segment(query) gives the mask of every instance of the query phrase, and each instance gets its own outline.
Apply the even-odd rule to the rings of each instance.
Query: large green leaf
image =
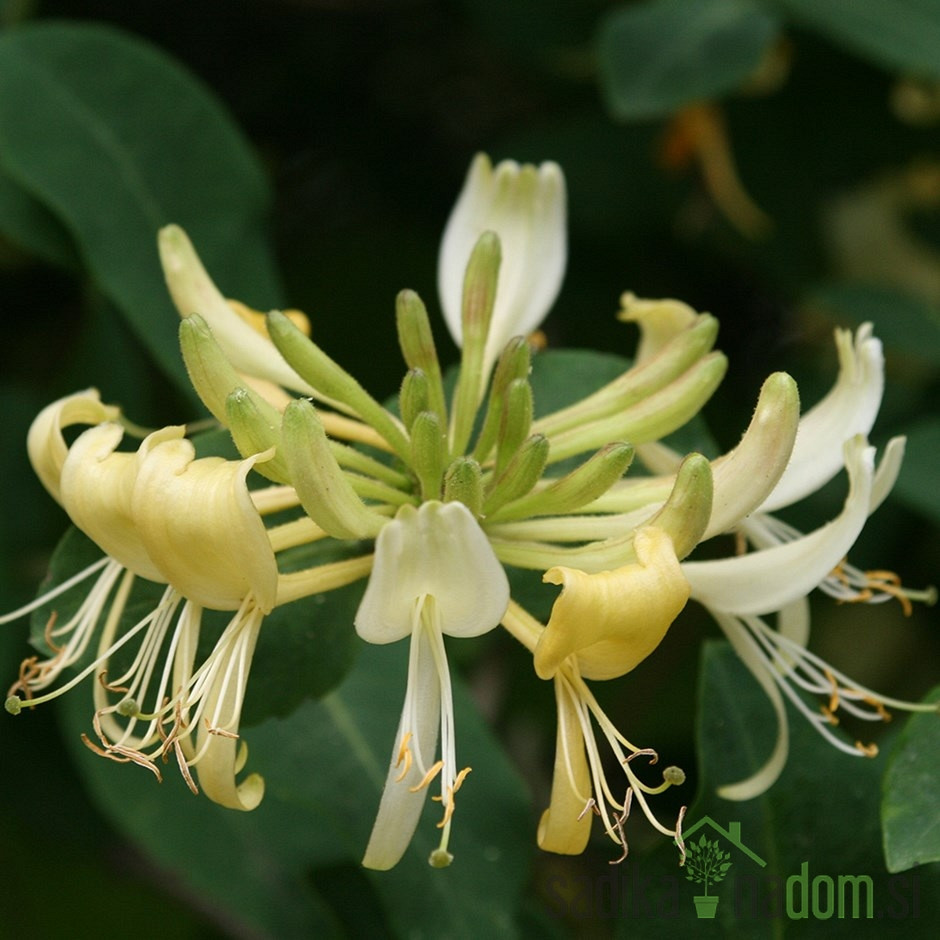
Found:
[[[795,20],[825,35],[833,41],[879,64],[899,71],[930,77],[940,77],[940,2],[935,0],[816,0],[771,0],[771,5],[776,6]]]
[[[0,173],[0,229],[4,235],[23,249],[47,262],[60,266],[74,266],[76,261],[74,248],[68,234],[53,214],[21,187],[6,175]]]
[[[358,866],[383,786],[404,692],[408,644],[364,649],[356,669],[340,688],[319,703],[309,703],[284,720],[270,719],[245,734],[250,746],[249,767],[266,777],[266,795],[259,808],[250,814],[226,810],[190,794],[179,779],[167,779],[162,786],[133,766],[116,766],[75,745],[76,762],[104,813],[173,878],[223,913],[234,932],[283,937],[341,936],[361,911],[372,911],[378,918],[371,931],[386,929],[395,937],[511,937],[534,829],[522,785],[458,681],[455,691],[459,759],[474,768],[460,792],[450,845],[456,859],[448,870],[431,869],[426,860],[438,837],[439,805],[429,801],[413,843],[399,866],[388,872],[363,872]],[[67,708],[68,741],[75,742],[88,721],[88,703],[73,694]],[[319,887],[339,883],[329,907]]]
[[[777,19],[768,11],[748,0],[647,0],[621,7],[603,21],[597,42],[603,89],[610,110],[621,120],[640,119],[667,115],[691,101],[715,97],[737,88],[755,70],[778,31]]]
[[[183,389],[189,388],[177,349],[177,317],[168,298],[157,258],[156,231],[172,221],[185,226],[224,292],[265,308],[279,304],[279,289],[261,227],[270,200],[266,182],[247,145],[218,102],[191,74],[149,44],[102,25],[40,22],[0,35],[0,164],[7,192],[3,200],[18,210],[4,225],[4,232],[49,259],[60,260],[64,250],[50,215],[70,234],[91,276],[122,312],[161,367]]]
[[[922,863],[940,861],[940,792],[936,783],[940,778],[940,717],[935,712],[912,715],[890,756],[890,762],[884,780],[884,796],[882,807],[885,853],[889,871],[900,872]],[[935,688],[924,701],[940,703],[940,688]]]

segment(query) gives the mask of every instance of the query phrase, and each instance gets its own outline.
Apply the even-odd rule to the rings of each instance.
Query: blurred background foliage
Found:
[[[940,493],[935,470],[940,438],[940,1],[924,0],[641,0],[634,2],[543,0],[163,0],[156,2],[6,0],[0,8],[0,196],[1,610],[29,599],[67,522],[28,470],[23,440],[34,413],[57,396],[94,384],[142,425],[174,423],[199,416],[175,352],[175,315],[162,289],[153,233],[171,220],[185,225],[225,291],[263,309],[288,303],[309,313],[317,341],[381,398],[396,392],[401,376],[392,312],[396,291],[411,286],[434,308],[437,241],[472,154],[562,163],[570,191],[570,261],[564,289],[544,328],[549,344],[629,355],[635,337],[613,318],[620,292],[676,297],[719,316],[730,374],[705,414],[719,444],[734,445],[767,372],[785,368],[798,378],[805,403],[816,401],[835,375],[832,328],[873,320],[886,346],[888,386],[873,441],[908,432],[909,454],[894,496],[871,521],[852,559],[858,566],[895,569],[913,586],[937,582]],[[0,721],[3,769],[0,779],[0,935],[87,936],[122,923],[140,937],[473,936],[488,903],[493,936],[609,935],[632,930],[630,917],[579,917],[549,886],[607,873],[610,847],[599,837],[582,859],[537,856],[533,831],[549,788],[554,731],[552,696],[505,637],[454,649],[469,691],[501,741],[476,807],[460,807],[469,832],[455,867],[431,883],[418,855],[395,876],[366,876],[355,863],[375,806],[353,802],[357,788],[313,773],[343,704],[368,701],[397,715],[402,671],[382,691],[367,687],[375,673],[356,669],[336,695],[252,732],[253,754],[267,762],[270,791],[262,817],[240,817],[95,759],[77,743],[76,709],[45,709]],[[735,764],[745,747],[716,713],[718,692],[697,699],[700,640],[716,631],[697,610],[689,610],[653,657],[599,695],[618,725],[690,772],[684,802],[702,790],[693,811],[777,828],[781,859],[874,874],[886,871],[876,819],[887,756],[864,764],[823,751],[815,737],[767,800],[744,809],[714,799],[716,752]],[[934,612],[921,608],[905,619],[898,607],[850,608],[816,599],[813,648],[870,687],[918,699],[936,682],[940,650]],[[940,815],[936,743],[921,746],[924,786],[904,797],[912,830]],[[939,876],[930,865],[916,870],[923,881],[920,919],[894,924],[908,936],[935,935]],[[789,518],[806,529],[837,513],[845,486],[838,480]],[[821,925],[784,921],[735,922],[728,914],[714,932],[800,936]],[[7,625],[0,634],[0,668],[11,681],[26,650],[24,628]],[[636,825],[631,860],[654,867],[659,838]],[[761,712],[745,677],[726,705],[735,719]],[[940,856],[936,841],[916,848],[902,832],[899,869]],[[702,681],[721,691],[726,662],[711,646]],[[469,735],[486,754],[490,735],[467,706]],[[758,756],[771,739],[755,720],[746,729]],[[634,926],[643,937],[679,923],[652,920]],[[909,728],[896,766],[921,739]],[[450,362],[457,352],[441,328],[440,347]]]

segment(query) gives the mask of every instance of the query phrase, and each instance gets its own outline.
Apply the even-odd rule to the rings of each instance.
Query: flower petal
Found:
[[[238,737],[241,710],[255,646],[263,619],[261,612],[248,601],[221,635],[212,656],[211,676],[201,712],[204,720],[200,722],[197,737],[195,764],[200,785],[205,795],[217,803],[228,808],[249,811],[257,807],[264,796],[264,780],[258,773],[252,773],[238,783],[235,778],[247,759],[247,747]]]
[[[135,453],[114,452],[123,437],[123,429],[117,424],[108,422],[88,429],[79,436],[68,451],[61,473],[61,501],[73,523],[87,535],[106,553],[130,571],[151,581],[165,583],[166,579],[149,555],[135,523],[132,510],[132,496],[138,473],[138,459]]]
[[[884,360],[880,341],[872,335],[872,325],[865,323],[857,330],[854,337],[846,330],[836,330],[836,342],[840,365],[837,381],[828,394],[801,418],[791,458],[778,484],[761,507],[762,511],[769,512],[794,503],[820,488],[840,470],[843,462],[843,443],[857,434],[867,435],[875,421],[881,402],[884,380]]]
[[[542,850],[567,855],[577,855],[583,852],[589,840],[593,813],[587,810],[587,799],[592,791],[592,782],[586,754],[584,736],[576,709],[560,678],[555,676],[555,689],[558,721],[550,806],[542,813],[537,832],[537,843]]]
[[[181,316],[187,317],[194,313],[200,314],[209,326],[219,344],[234,367],[248,375],[261,378],[309,396],[314,392],[287,364],[269,338],[254,327],[234,310],[218,290],[206,271],[186,233],[179,226],[172,225],[162,228],[158,238],[161,261],[170,294]]]
[[[555,602],[549,622],[536,647],[534,661],[537,674],[544,679],[552,678],[568,656],[576,654],[581,674],[587,679],[608,679],[621,676],[630,671],[658,646],[672,622],[685,605],[689,595],[689,586],[682,573],[670,537],[660,529],[648,527],[637,531],[634,543],[638,562],[615,570],[591,574],[573,568],[553,567],[545,573],[543,580],[563,586],[562,593]]]
[[[738,614],[762,614],[776,611],[814,589],[846,555],[861,531],[867,518],[874,476],[874,449],[867,446],[863,437],[857,436],[845,445],[845,461],[850,483],[849,493],[840,516],[810,534],[796,540],[740,556],[712,561],[682,563],[682,569],[691,586],[692,597],[711,609]]]
[[[132,501],[134,519],[149,554],[166,579],[184,596],[209,609],[236,610],[249,594],[263,612],[268,613],[276,603],[277,569],[274,553],[261,517],[252,503],[245,480],[254,463],[266,457],[267,453],[236,462],[212,457],[196,459],[193,445],[182,437],[183,428],[167,428],[148,437],[141,447],[141,461]]]
[[[441,703],[441,685],[428,632],[420,629],[413,632],[405,702],[377,815],[362,863],[365,868],[387,871],[396,865],[409,845],[419,821],[428,790],[427,786],[412,790],[422,782],[423,770],[433,764],[438,739]],[[403,767],[405,750],[410,747],[417,750],[416,758]]]
[[[505,572],[482,530],[469,510],[460,502],[441,503],[432,500],[416,508],[410,505],[402,506],[396,517],[381,530],[376,541],[374,567],[355,620],[356,631],[368,642],[381,644],[395,641],[412,633],[414,605],[423,596],[433,596],[440,611],[442,630],[446,635],[467,637],[480,635],[495,627],[503,616],[509,602],[509,587]]]
[[[567,253],[565,180],[560,167],[550,161],[539,166],[503,161],[494,168],[486,155],[479,153],[472,163],[463,188],[447,223],[441,243],[438,268],[438,286],[444,316],[455,342],[462,343],[461,308],[464,274],[470,254],[483,231],[493,231],[500,237],[502,256],[498,292],[484,360],[488,368],[511,337],[529,333],[538,326],[556,299],[563,279]]]
[[[27,436],[27,450],[33,469],[48,492],[61,504],[60,479],[68,448],[62,433],[64,428],[76,424],[96,425],[103,422],[117,420],[121,411],[116,407],[103,404],[96,389],[92,388],[60,399],[45,407],[33,421]]]

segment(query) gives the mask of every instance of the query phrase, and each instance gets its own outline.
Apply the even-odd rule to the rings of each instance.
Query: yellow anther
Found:
[[[401,782],[408,773],[413,763],[413,759],[409,744],[412,737],[412,732],[407,732],[403,737],[400,747],[398,757],[395,766],[398,767],[404,762],[404,767],[400,774],[396,779],[396,782]]]
[[[449,823],[455,809],[454,792],[454,788],[449,786],[447,789],[447,798],[444,804],[444,815],[442,820],[437,824],[437,828],[442,829]],[[442,801],[442,797],[434,797],[435,800]]]
[[[834,726],[839,724],[839,719],[829,707],[825,706],[820,706],[820,710],[824,717],[825,717],[829,724]]]
[[[472,768],[468,766],[464,768],[458,773],[453,786],[453,793],[456,793],[459,789],[469,773],[471,772]]]
[[[427,772],[422,780],[416,785],[410,788],[410,792],[416,792],[424,788],[430,784],[443,767],[443,761],[438,760]]]
[[[256,310],[237,300],[228,299],[227,303],[231,310],[247,323],[257,332],[263,336],[268,337],[268,332],[266,322],[266,314]],[[311,333],[311,326],[308,318],[302,311],[291,309],[280,311],[303,333],[309,337]]]
[[[855,741],[855,747],[866,757],[873,758],[877,756],[880,751],[875,743],[865,744],[859,741]]]
[[[828,708],[823,709],[824,713],[829,717],[831,723],[836,724],[838,723],[834,716],[835,711],[838,709],[840,701],[840,689],[837,681],[830,670],[828,668],[823,670],[825,675],[831,686],[831,690]]]

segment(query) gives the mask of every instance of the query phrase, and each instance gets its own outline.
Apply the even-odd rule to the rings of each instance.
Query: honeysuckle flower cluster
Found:
[[[438,790],[441,837],[429,863],[447,866],[458,794],[471,769],[460,763],[445,637],[475,637],[502,626],[530,652],[537,676],[553,684],[558,720],[553,786],[536,838],[543,850],[576,854],[586,847],[595,814],[626,857],[625,823],[634,804],[682,848],[681,818],[669,826],[658,820],[650,798],[685,779],[679,767],[667,767],[653,784],[641,778],[636,761],[657,762],[654,749],[632,744],[599,705],[587,682],[621,678],[652,654],[690,597],[709,609],[773,701],[779,720],[778,743],[765,769],[725,793],[742,799],[771,785],[787,755],[782,690],[836,746],[861,754],[827,729],[837,710],[878,718],[887,702],[847,679],[807,651],[806,595],[817,586],[847,600],[913,596],[842,562],[867,518],[889,491],[900,463],[902,443],[891,442],[879,467],[865,439],[881,402],[882,355],[869,327],[837,335],[841,373],[831,394],[801,418],[796,383],[782,372],[768,377],[740,444],[718,460],[676,453],[660,442],[698,413],[725,375],[726,358],[714,348],[718,321],[675,300],[644,301],[626,293],[621,318],[639,325],[640,339],[634,366],[583,400],[535,418],[527,334],[540,324],[560,289],[566,258],[564,179],[557,165],[492,164],[481,155],[473,163],[442,242],[438,275],[444,316],[461,349],[460,369],[448,395],[424,303],[410,290],[396,298],[398,339],[406,369],[395,411],[385,407],[310,338],[307,320],[297,312],[260,314],[222,296],[181,228],[162,229],[158,244],[170,294],[181,315],[180,346],[192,384],[216,421],[228,429],[241,458],[199,457],[183,426],[155,430],[131,450],[117,450],[134,427],[93,389],[54,402],[37,417],[28,439],[29,456],[43,484],[104,557],[5,620],[83,592],[73,616],[47,622],[44,655],[25,659],[5,705],[13,713],[55,697],[90,676],[94,696],[89,747],[111,760],[136,763],[156,775],[173,758],[189,787],[228,807],[250,811],[264,796],[259,773],[239,779],[247,757],[238,727],[255,644],[269,612],[307,596],[366,581],[353,627],[366,643],[410,642],[405,697],[381,802],[362,863],[377,870],[395,866],[410,843],[429,790]],[[850,491],[841,516],[804,537],[769,514],[817,489],[845,466]],[[534,569],[559,590],[546,625],[512,599],[507,568]],[[360,552],[344,560],[286,571],[283,553],[324,540],[341,542]],[[715,561],[686,560],[701,541],[736,531],[748,551]],[[228,624],[206,656],[197,652],[205,610],[229,612]],[[129,604],[137,581],[163,586],[159,601],[133,624]],[[829,699],[822,713],[812,714],[794,686]],[[636,453],[652,475],[625,475]],[[777,611],[777,630],[761,618]]]

